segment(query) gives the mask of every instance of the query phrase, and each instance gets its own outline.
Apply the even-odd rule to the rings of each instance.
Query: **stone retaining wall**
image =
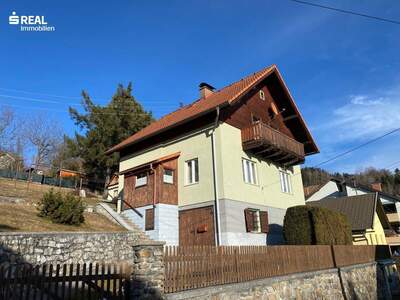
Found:
[[[77,233],[0,233],[0,263],[27,262],[33,264],[56,263],[68,263],[103,262],[108,263],[115,262],[128,261],[132,263],[134,255],[132,249],[133,245],[140,242],[137,234],[132,232],[86,233],[81,232]]]
[[[216,286],[198,289],[165,295],[165,299],[170,300],[179,300],[188,299],[195,300],[211,299],[215,300],[232,299],[244,299],[248,300],[253,299],[273,300],[280,299],[330,299],[334,300],[341,299],[390,299],[385,292],[386,286],[379,286],[385,281],[380,279],[383,275],[375,262],[369,264],[357,265],[339,269],[331,269],[312,272],[294,274],[234,284]],[[342,287],[341,279],[343,283]]]

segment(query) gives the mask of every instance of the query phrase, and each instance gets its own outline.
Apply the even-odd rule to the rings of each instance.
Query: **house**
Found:
[[[321,200],[307,202],[307,205],[322,207],[342,213],[347,216],[352,228],[353,242],[354,245],[386,245],[385,230],[391,230],[390,225],[385,213],[381,202],[380,202],[378,193],[369,193],[360,195],[331,198],[325,198]]]
[[[282,230],[283,218],[288,207],[305,204],[300,168],[306,157],[319,151],[294,101],[285,84],[277,67],[273,65],[218,90],[206,83],[199,84],[200,99],[165,116],[141,130],[107,151],[108,155],[114,152],[120,152],[119,175],[119,192],[121,196],[122,214],[144,229],[148,235],[157,240],[165,240],[167,244],[194,245],[255,245],[278,244],[283,242]]]
[[[39,164],[32,164],[30,167],[25,169],[25,172],[29,173],[30,175],[37,174],[35,175],[46,176],[50,176],[51,174],[51,167],[47,165]]]
[[[7,152],[0,152],[0,169],[14,169],[18,160],[15,155],[12,154]]]
[[[336,178],[332,178],[326,182],[319,185],[310,186],[304,188],[305,196],[307,203],[311,201],[316,201],[327,198],[346,196],[363,195],[369,193],[378,193],[379,200],[381,201],[384,210],[391,226],[392,230],[386,232],[386,239],[389,245],[393,248],[400,248],[400,198],[382,191],[382,187],[380,183],[374,183],[368,186],[368,185],[359,184],[354,181],[347,181]]]
[[[62,168],[58,170],[57,171],[57,177],[66,178],[82,178],[86,175],[82,172],[66,169]]]
[[[111,202],[118,198],[118,186],[119,178],[118,174],[113,174],[113,175],[110,180],[110,181],[107,185],[107,201]]]

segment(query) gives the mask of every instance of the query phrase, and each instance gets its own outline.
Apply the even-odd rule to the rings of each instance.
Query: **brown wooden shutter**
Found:
[[[268,211],[260,211],[260,216],[261,228],[261,232],[266,233],[268,233],[269,229],[269,228]]]
[[[154,230],[154,208],[150,208],[152,209],[146,209],[145,214],[145,230]]]
[[[254,217],[253,215],[254,213],[255,212],[249,209],[245,209],[244,212],[245,216],[246,230],[248,232],[252,232],[254,229]]]

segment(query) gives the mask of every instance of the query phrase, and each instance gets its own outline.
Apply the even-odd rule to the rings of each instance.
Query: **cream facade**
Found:
[[[208,206],[214,206],[214,211],[218,211],[218,219],[215,225],[220,224],[219,232],[220,244],[225,245],[259,245],[283,243],[282,228],[284,215],[288,207],[305,204],[300,166],[294,166],[286,170],[282,169],[275,164],[251,155],[245,152],[242,147],[241,130],[226,123],[220,123],[215,129],[215,150],[216,174],[218,202],[218,209],[216,209],[214,182],[212,139],[213,126],[187,133],[183,136],[142,151],[121,158],[118,171],[122,172],[169,155],[179,152],[177,173],[178,191],[178,206],[168,206],[168,212],[163,215],[162,222],[155,222],[155,229],[150,234],[152,238],[163,240],[172,245],[176,245],[179,240],[179,232],[178,211]],[[268,234],[248,232],[245,223],[244,210],[249,208],[268,211],[269,224],[270,230]],[[192,159],[198,159],[199,177],[198,183],[189,184],[185,181],[186,169],[185,162]],[[255,166],[256,179],[254,184],[246,183],[244,179],[242,159],[250,160]],[[285,172],[289,180],[290,192],[282,192],[280,172]],[[144,221],[135,213],[124,213],[132,218],[134,222],[144,229]],[[119,176],[119,193],[123,195],[124,189],[124,176]],[[155,216],[160,216],[161,212],[159,204],[155,209]],[[168,228],[169,236],[160,226]]]

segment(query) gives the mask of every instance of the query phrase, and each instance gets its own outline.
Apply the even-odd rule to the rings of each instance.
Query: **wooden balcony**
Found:
[[[241,132],[243,149],[263,158],[285,166],[291,166],[304,162],[305,157],[304,146],[303,144],[273,128],[272,127],[261,122],[257,122],[248,127],[244,128]]]

